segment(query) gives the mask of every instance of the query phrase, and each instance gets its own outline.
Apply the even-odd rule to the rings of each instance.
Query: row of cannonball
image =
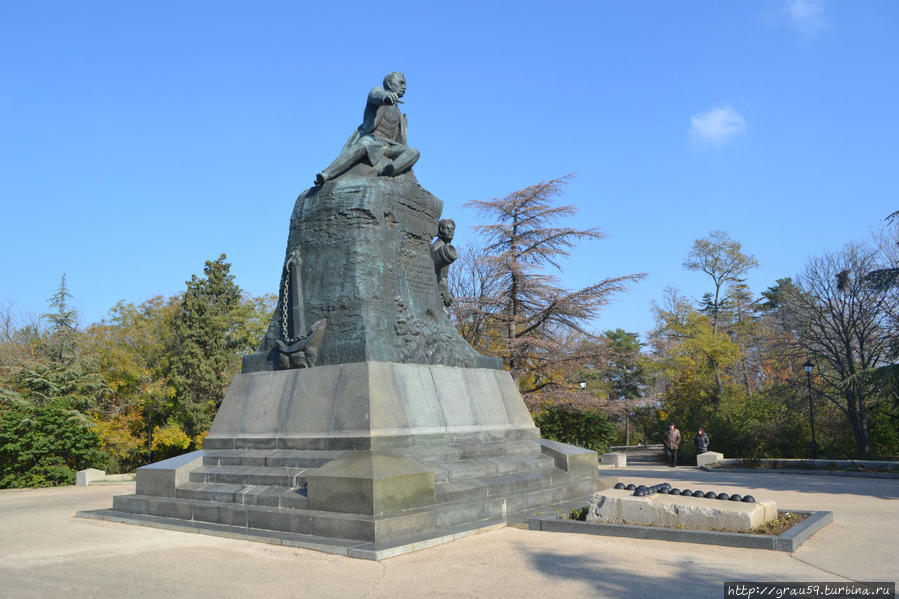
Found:
[[[738,494],[716,493],[712,491],[705,492],[700,490],[680,489],[674,488],[667,482],[650,486],[630,484],[626,485],[620,482],[615,485],[616,489],[634,490],[634,496],[647,496],[655,493],[684,496],[701,497],[712,499],[736,501],[740,501],[748,503],[753,503],[757,500],[751,495],[742,496]]]

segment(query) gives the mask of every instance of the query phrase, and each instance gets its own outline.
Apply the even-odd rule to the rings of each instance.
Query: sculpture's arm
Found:
[[[380,105],[397,104],[399,99],[395,92],[388,91],[379,86],[374,87],[368,95],[368,102],[375,105]]]

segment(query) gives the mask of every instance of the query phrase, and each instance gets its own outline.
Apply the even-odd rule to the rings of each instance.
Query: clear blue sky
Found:
[[[0,2],[0,303],[11,303],[18,314],[46,312],[46,301],[65,272],[84,325],[101,319],[115,303],[178,293],[207,260],[226,252],[239,285],[254,295],[276,291],[292,204],[360,122],[367,91],[392,69],[406,72],[410,144],[422,152],[415,174],[458,222],[457,244],[471,237],[476,215],[462,207],[467,200],[497,197],[540,180],[577,172],[564,200],[580,207],[576,225],[601,227],[610,238],[579,247],[566,265],[563,282],[572,287],[617,274],[647,272],[650,276],[604,311],[595,328],[621,328],[642,333],[653,327],[649,303],[671,285],[696,298],[709,288],[705,278],[680,267],[693,241],[718,228],[740,241],[761,263],[748,280],[756,295],[779,278],[796,274],[807,258],[869,236],[899,204],[899,3],[894,1],[624,2],[400,2],[330,3],[284,2],[6,2]]]

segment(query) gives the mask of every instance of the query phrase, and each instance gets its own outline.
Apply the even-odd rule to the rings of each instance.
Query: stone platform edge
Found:
[[[76,517],[191,533],[195,533],[282,546],[301,548],[353,558],[377,561],[432,547],[476,534],[508,526],[505,519],[497,518],[445,529],[437,536],[426,533],[405,537],[392,542],[380,543],[318,536],[314,535],[265,530],[172,518],[127,513],[109,509],[78,511]]]
[[[689,530],[650,526],[630,525],[560,519],[556,517],[533,518],[528,521],[529,529],[539,531],[590,534],[631,538],[707,544],[733,547],[793,552],[804,542],[819,530],[834,520],[832,511],[778,510],[779,513],[791,512],[795,513],[808,514],[807,518],[789,529],[780,535],[760,535],[756,534]]]
[[[899,479],[899,473],[849,471],[818,469],[811,470],[807,469],[775,468],[749,468],[731,467],[726,466],[699,466],[698,469],[709,472],[730,473],[750,473],[800,475],[836,476],[891,479]]]
[[[199,534],[313,550],[353,558],[377,561],[429,548],[480,533],[511,526],[524,525],[535,518],[548,518],[548,514],[562,514],[584,504],[590,498],[581,498],[507,514],[503,517],[492,518],[461,524],[441,530],[436,535],[434,531],[427,531],[384,542],[374,542],[252,528],[199,521],[123,512],[112,509],[101,509],[78,511],[74,517]]]

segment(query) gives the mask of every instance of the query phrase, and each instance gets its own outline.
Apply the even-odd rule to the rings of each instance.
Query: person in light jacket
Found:
[[[670,423],[668,428],[663,434],[663,443],[665,447],[665,453],[667,465],[670,467],[676,467],[677,463],[677,452],[681,438],[680,431],[676,428],[674,423]]]

